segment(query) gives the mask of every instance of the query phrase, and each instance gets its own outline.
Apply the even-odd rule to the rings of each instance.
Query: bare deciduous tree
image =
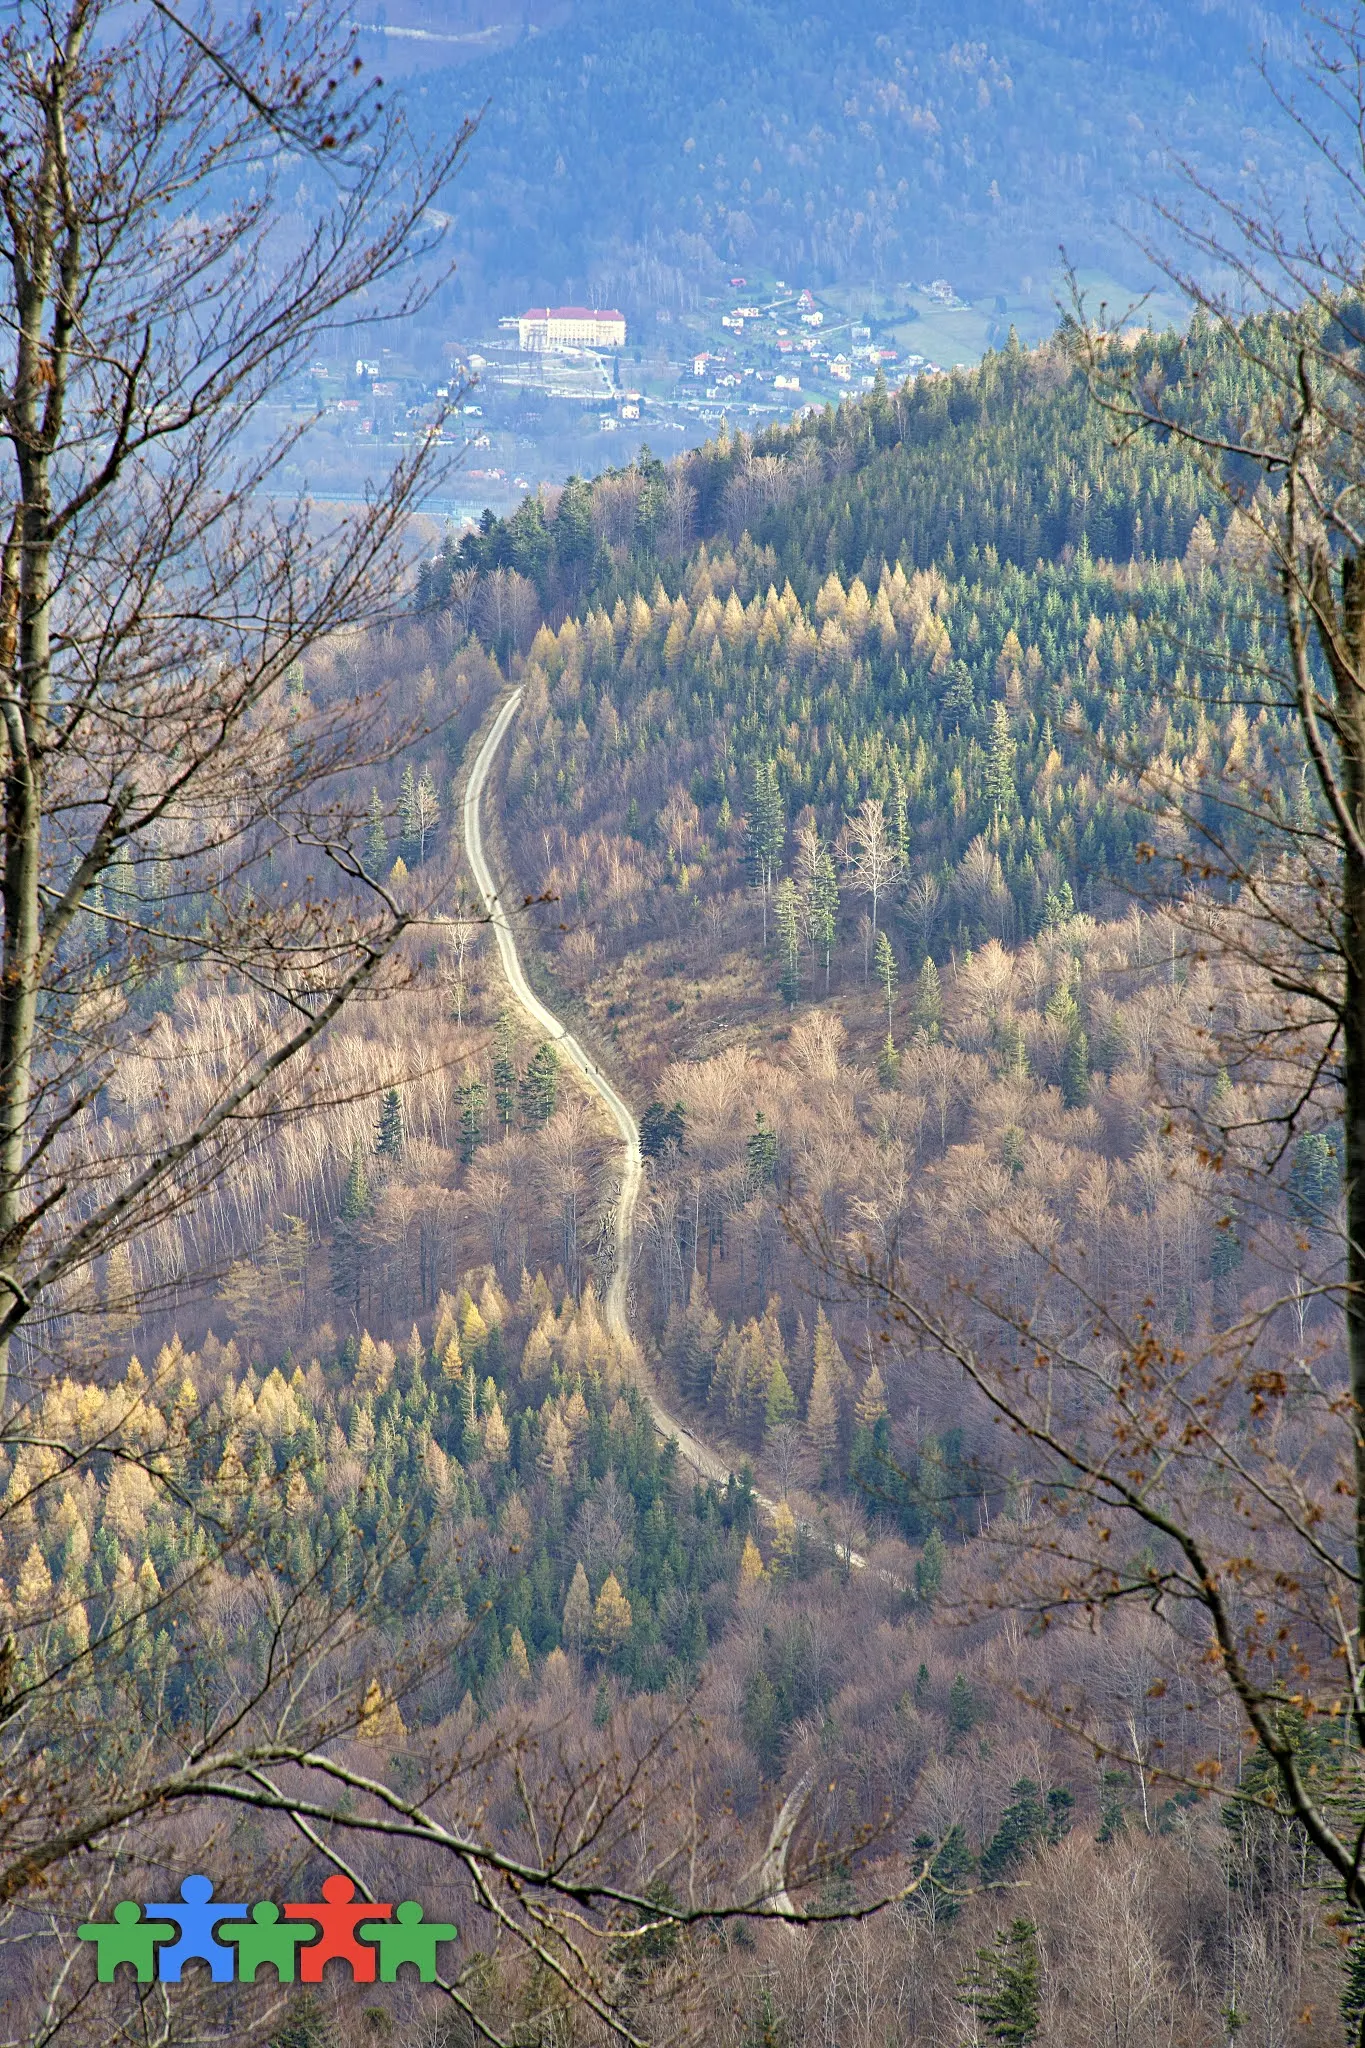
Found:
[[[0,579],[4,872],[0,1012],[0,1402],[20,1329],[27,1325],[19,1397],[41,1354],[43,1327],[74,1281],[168,1207],[188,1201],[224,1168],[253,1116],[279,1110],[308,1049],[388,956],[406,916],[374,889],[363,895],[340,773],[383,744],[372,713],[344,701],[309,703],[299,663],[312,644],[381,607],[428,453],[402,459],[373,507],[326,525],[306,505],[281,510],[269,487],[304,428],[274,426],[262,406],[363,290],[390,289],[396,310],[421,295],[407,268],[429,238],[422,219],[463,151],[466,131],[424,162],[372,91],[343,85],[346,51],[308,8],[278,44],[260,26],[147,12],[133,21],[98,0],[29,9],[0,49],[5,144],[0,166],[0,264],[6,339],[0,417],[8,480]],[[258,1051],[243,1069],[163,1075],[163,1141],[149,1153],[128,1148],[117,1110],[117,1075],[185,976],[239,978],[259,999]],[[310,222],[283,213],[276,196],[287,159],[303,148],[329,181],[330,199]]]
[[[863,801],[856,816],[847,825],[846,855],[856,889],[869,899],[872,935],[876,935],[879,903],[899,871],[899,859],[887,827],[881,799],[868,798]]]
[[[1307,768],[1311,795],[1297,808],[1226,761],[1183,784],[1164,764],[1140,764],[1156,854],[1175,864],[1171,933],[1185,932],[1188,973],[1209,973],[1205,1027],[1168,1058],[1169,1114],[1202,1123],[1201,1152],[1178,1187],[1159,1146],[1151,1147],[1152,1200],[1176,1225],[1168,1250],[1185,1307],[1164,1328],[1158,1307],[1125,1311],[1022,1215],[1012,1222],[1038,1283],[1011,1302],[989,1263],[964,1246],[953,1287],[935,1297],[865,1237],[836,1253],[849,1280],[881,1290],[891,1335],[952,1360],[1026,1455],[1035,1488],[1029,1520],[1004,1516],[995,1533],[1011,1557],[1010,1594],[1051,1622],[1144,1601],[1175,1638],[1154,1698],[1192,1674],[1206,1728],[1229,1697],[1262,1756],[1244,1796],[1291,1817],[1351,1908],[1365,1907],[1360,1828],[1365,1809],[1365,722],[1365,153],[1365,8],[1311,13],[1302,93],[1279,101],[1318,155],[1328,193],[1326,224],[1287,225],[1196,184],[1198,220],[1172,218],[1188,257],[1167,267],[1196,310],[1189,335],[1154,338],[1090,324],[1078,299],[1072,341],[1120,437],[1151,435],[1198,463],[1222,543],[1206,519],[1187,551],[1183,573],[1204,577],[1216,555],[1229,584],[1233,690],[1268,715],[1281,757]],[[1240,1256],[1243,1240],[1298,1234],[1279,1295],[1259,1298],[1232,1330],[1195,1315],[1200,1257],[1190,1195],[1200,1174],[1222,1175],[1226,1211],[1217,1225]],[[1344,1125],[1345,1185],[1340,1226],[1334,1188],[1284,1186],[1285,1153],[1340,1114]],[[1149,1766],[1206,1786],[1223,1780],[1218,1759],[1186,1740]],[[1088,1728],[1089,1701],[1050,1692],[1043,1704],[1060,1723]],[[1304,1264],[1317,1313],[1308,1333]]]

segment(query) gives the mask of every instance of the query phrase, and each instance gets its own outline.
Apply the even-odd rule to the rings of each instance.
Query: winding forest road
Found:
[[[505,978],[518,1003],[605,1106],[622,1140],[623,1162],[617,1208],[615,1265],[603,1306],[609,1329],[636,1363],[656,1429],[666,1438],[676,1439],[682,1459],[702,1477],[723,1486],[732,1469],[663,1408],[647,1378],[629,1325],[628,1296],[635,1213],[644,1177],[638,1127],[629,1106],[572,1033],[538,997],[528,981],[509,919],[487,858],[482,835],[481,803],[493,763],[519,708],[522,692],[519,687],[507,697],[479,747],[463,798],[463,833],[468,864],[491,925]],[[759,1494],[759,1507],[771,1516],[776,1504]]]
[[[703,1478],[723,1486],[733,1469],[664,1409],[652,1386],[629,1325],[628,1296],[635,1213],[644,1176],[637,1123],[627,1103],[572,1033],[538,997],[527,979],[507,912],[502,903],[483,843],[481,804],[494,761],[520,706],[522,691],[519,686],[504,701],[480,745],[471,768],[463,800],[463,830],[467,861],[494,935],[504,976],[516,1001],[605,1106],[620,1135],[624,1155],[617,1209],[615,1265],[604,1303],[607,1325],[634,1363],[656,1429],[666,1439],[676,1440],[681,1458]],[[789,1918],[796,1912],[785,1886],[786,1856],[810,1789],[811,1773],[798,1780],[775,1820],[759,1870],[760,1893],[775,1916]],[[771,1517],[778,1505],[763,1494],[754,1496],[761,1511]],[[863,1559],[850,1551],[849,1563],[861,1567]]]

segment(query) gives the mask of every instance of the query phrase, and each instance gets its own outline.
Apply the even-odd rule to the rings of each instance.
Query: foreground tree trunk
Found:
[[[301,431],[266,421],[260,408],[362,291],[387,287],[394,311],[413,310],[436,277],[423,218],[460,159],[469,127],[424,162],[355,68],[324,17],[305,6],[285,31],[220,25],[206,9],[119,8],[104,0],[55,0],[25,11],[0,48],[0,288],[9,356],[0,369],[0,533],[0,783],[4,860],[0,946],[0,1414],[4,1414],[16,1333],[27,1324],[21,1404],[55,1325],[113,1250],[221,1172],[251,1115],[280,1107],[303,1057],[338,1009],[376,975],[405,919],[363,873],[345,773],[393,739],[361,705],[310,705],[297,686],[299,660],[318,639],[391,603],[404,528],[433,444],[400,461],[372,507],[327,525],[303,507],[282,513],[264,493]],[[260,1052],[250,1069],[167,1094],[161,1145],[130,1147],[101,1091],[149,1035],[138,992],[189,976],[243,976],[260,994]],[[325,176],[326,202],[291,221],[275,203],[278,177],[302,156]]]
[[[1359,1670],[1360,1645],[1365,1645],[1365,601],[1365,583],[1357,556],[1342,562],[1343,621],[1342,646],[1348,660],[1337,680],[1337,723],[1342,764],[1342,796],[1355,829],[1343,846],[1341,927],[1344,974],[1342,1016],[1346,1231],[1345,1315],[1355,1438],[1355,1551],[1357,1578],[1356,1621],[1357,1669],[1354,1675],[1356,1737],[1365,1749],[1365,1702]]]

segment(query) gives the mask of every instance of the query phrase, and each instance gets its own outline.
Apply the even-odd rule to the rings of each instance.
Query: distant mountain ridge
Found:
[[[968,0],[953,9],[865,0],[829,11],[693,0],[665,7],[590,0],[503,51],[428,77],[414,99],[421,120],[447,119],[487,101],[487,115],[457,196],[466,293],[491,306],[544,297],[612,296],[637,315],[645,305],[684,303],[728,268],[763,262],[809,281],[893,281],[945,272],[971,292],[1010,288],[1053,267],[1061,240],[1075,260],[1127,278],[1143,267],[1126,235],[1144,223],[1143,197],[1173,198],[1179,182],[1168,153],[1185,155],[1222,188],[1253,173],[1274,196],[1296,205],[1304,189],[1306,154],[1286,123],[1275,124],[1256,62],[1266,44],[1277,62],[1290,51],[1302,17],[1290,0],[1249,8],[1228,0],[1098,7],[1087,0]]]

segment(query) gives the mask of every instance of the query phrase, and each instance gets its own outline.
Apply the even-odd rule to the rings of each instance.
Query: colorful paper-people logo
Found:
[[[410,1900],[397,1905],[356,1900],[352,1880],[337,1874],[322,1882],[322,1901],[290,1903],[259,1902],[251,1906],[214,1899],[212,1882],[201,1874],[183,1880],[178,1902],[118,1903],[111,1922],[88,1922],[77,1929],[81,1939],[95,1944],[98,1982],[112,1982],[120,1965],[130,1966],[138,1982],[180,1982],[184,1964],[195,1959],[208,1963],[214,1983],[253,1982],[262,1963],[274,1966],[280,1983],[321,1983],[325,1964],[335,1958],[349,1965],[354,1983],[395,1982],[401,1965],[412,1964],[421,1982],[435,1982],[437,1946],[458,1938],[455,1924],[426,1921],[422,1905]]]

